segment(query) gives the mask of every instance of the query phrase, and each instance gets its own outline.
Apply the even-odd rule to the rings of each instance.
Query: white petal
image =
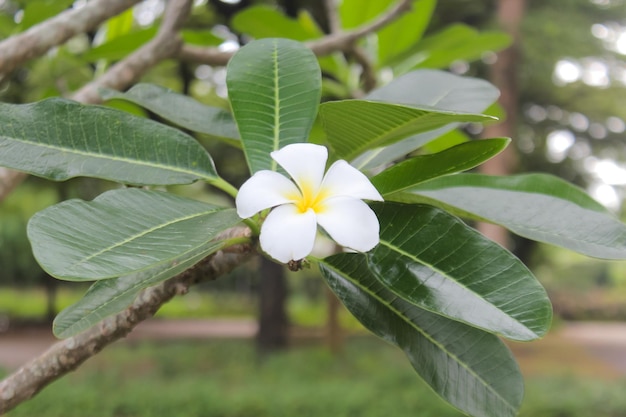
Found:
[[[379,222],[375,214],[365,202],[351,197],[335,197],[324,201],[325,209],[321,212],[317,214],[317,222],[339,245],[363,252],[369,251],[379,243]]]
[[[323,146],[306,143],[296,143],[284,147],[277,151],[271,153],[272,158],[288,172],[301,189],[317,190],[323,179],[328,153],[327,149]]]
[[[270,213],[265,220],[262,226],[260,236],[260,243],[263,250],[273,258],[283,263],[287,263],[291,260],[298,260],[303,258],[310,254],[313,248],[317,231],[316,216],[312,209],[302,214],[293,204],[286,204],[275,208]]]
[[[294,194],[299,195],[300,193],[295,184],[283,175],[276,172],[265,170],[257,172],[242,185],[238,193],[235,201],[238,215],[242,218],[248,218],[262,210],[290,202],[289,196]]]
[[[322,185],[325,194],[332,196],[348,196],[360,199],[366,199],[370,200],[383,201],[383,198],[370,181],[364,174],[343,160],[338,160],[330,167],[324,178]]]

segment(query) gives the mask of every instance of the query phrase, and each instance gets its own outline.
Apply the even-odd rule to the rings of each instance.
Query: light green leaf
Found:
[[[156,267],[121,277],[98,281],[92,285],[83,298],[65,309],[58,314],[53,323],[53,332],[56,337],[65,338],[72,336],[96,324],[105,318],[123,310],[131,304],[142,289],[155,285],[184,271],[209,255],[225,247],[223,241],[205,243],[186,252],[182,253],[170,262],[161,264]]]
[[[366,261],[366,254],[338,254],[324,260],[319,264],[322,274],[331,288],[351,313],[367,328],[378,336],[402,349],[417,372],[441,397],[464,412],[475,417],[514,417],[521,403],[523,394],[523,381],[514,359],[504,344],[495,336],[469,326],[429,312],[405,301],[387,289],[375,278]]]
[[[220,108],[205,105],[188,96],[177,93],[169,89],[151,84],[141,83],[136,85],[124,93],[109,89],[103,89],[99,92],[104,100],[118,99],[128,101],[139,105],[175,124],[189,130],[209,135],[235,146],[241,147],[235,121],[230,113]]]
[[[54,1],[46,0],[30,0],[24,3],[23,17],[19,25],[20,31],[23,31],[58,14],[68,8],[73,2],[73,0],[58,0]]]
[[[465,113],[482,113],[500,96],[498,90],[488,82],[480,79],[460,76],[437,70],[416,70],[395,79],[390,83],[372,92],[366,98],[370,100],[402,104],[414,107],[434,107],[451,111]],[[450,123],[437,129],[411,136],[391,145],[366,152],[353,161],[353,165],[362,169],[371,169],[401,158],[458,126],[458,123]]]
[[[394,68],[395,72],[400,74],[415,68],[445,68],[457,60],[473,61],[480,58],[485,52],[502,50],[511,44],[511,37],[504,32],[492,31],[480,32],[469,26],[462,24],[453,24],[438,32],[423,39],[412,48],[406,49],[404,53],[397,56]]]
[[[90,176],[129,184],[150,185],[186,184],[201,179],[213,181],[218,178],[212,160],[207,152],[191,137],[176,129],[145,119],[136,117],[121,111],[99,106],[87,106],[69,100],[54,98],[31,104],[19,105],[0,103],[0,165],[26,172],[49,179],[59,181],[80,176]]]
[[[317,113],[321,91],[321,74],[317,60],[312,52],[299,42],[283,39],[269,38],[251,42],[237,52],[229,62],[227,70],[227,86],[232,107],[242,141],[247,162],[252,173],[265,169],[274,170],[278,167],[270,156],[270,152],[277,150],[288,144],[306,141]]]
[[[167,193],[137,189],[120,189],[103,193],[91,202],[79,200],[69,200],[45,209],[31,218],[27,230],[35,258],[46,271],[57,278],[76,281],[105,279],[125,275],[171,262],[182,254],[202,245],[222,231],[240,221],[234,210],[226,210],[197,201]]]
[[[275,8],[264,5],[256,5],[244,9],[233,17],[232,22],[232,27],[239,32],[248,34],[256,38],[271,38],[286,37],[298,41],[303,41],[320,37],[325,34],[317,27],[306,27],[302,25],[296,20],[288,17]]]
[[[101,44],[90,49],[80,56],[88,62],[94,62],[102,59],[111,61],[120,60],[153,38],[159,29],[155,25],[151,27],[129,33],[121,34]]]
[[[501,225],[523,237],[564,247],[589,256],[607,259],[626,259],[626,226],[618,221],[599,204],[580,189],[558,178],[543,174],[531,174],[506,177],[500,177],[472,174],[460,174],[439,178],[423,183],[404,192],[387,197],[397,201],[416,202],[425,202],[442,207],[460,215]]]
[[[391,194],[413,186],[417,184],[437,177],[471,169],[477,166],[501,152],[511,141],[507,138],[496,138],[473,141],[458,145],[438,153],[413,157],[389,168],[371,179],[372,183],[383,196]]]
[[[390,7],[394,0],[342,0],[339,9],[340,21],[343,29],[351,29],[369,22],[378,16]]]
[[[432,14],[436,5],[436,0],[418,0],[412,2],[411,10],[377,32],[378,38],[378,46],[379,66],[384,66],[390,63],[392,59],[405,51],[420,40],[431,20]]]
[[[410,135],[436,129],[453,122],[479,122],[490,119],[489,116],[436,109],[425,106],[421,108],[375,101],[361,100],[344,100],[324,103],[320,106],[320,115],[329,144],[339,158],[350,160],[366,151],[378,147],[392,144]]]
[[[429,206],[386,203],[372,205],[381,223],[380,243],[368,256],[369,268],[379,281],[388,289],[416,306],[503,336],[514,340],[525,341],[536,339],[544,335],[550,326],[552,314],[550,302],[545,291],[525,265],[511,253],[485,237],[455,217],[439,209]]]

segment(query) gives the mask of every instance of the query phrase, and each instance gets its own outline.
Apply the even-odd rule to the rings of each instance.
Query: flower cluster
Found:
[[[366,176],[343,160],[335,161],[324,175],[328,155],[326,147],[305,143],[291,144],[271,153],[271,157],[290,175],[293,181],[278,172],[266,170],[258,171],[242,185],[236,199],[237,212],[241,218],[248,218],[265,209],[272,208],[261,228],[260,243],[263,250],[273,258],[283,263],[304,258],[312,252],[317,233],[317,225],[321,226],[328,235],[340,245],[361,252],[368,251],[379,243],[379,224],[376,215],[362,199],[383,201],[381,196]]]

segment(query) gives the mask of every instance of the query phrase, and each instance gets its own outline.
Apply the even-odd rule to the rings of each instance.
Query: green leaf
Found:
[[[0,165],[26,172],[49,179],[58,181],[80,176],[90,176],[130,184],[149,185],[187,184],[200,179],[213,181],[218,178],[211,157],[193,138],[176,129],[120,111],[100,106],[83,105],[69,100],[54,98],[31,104],[19,105],[0,103]]]
[[[351,29],[369,22],[380,15],[383,12],[389,8],[393,2],[393,0],[343,0],[340,5],[339,10],[340,19],[343,29]]]
[[[394,69],[396,73],[402,73],[414,68],[444,68],[456,61],[473,61],[480,58],[485,52],[502,50],[511,44],[511,37],[504,32],[492,31],[480,32],[469,26],[462,24],[453,24],[440,31],[423,39],[412,48],[406,49],[403,54],[399,54],[396,60]]]
[[[107,317],[123,310],[131,304],[142,289],[155,285],[184,271],[209,255],[223,248],[224,241],[207,242],[186,252],[182,253],[170,262],[161,264],[156,267],[121,277],[98,281],[92,285],[83,298],[65,309],[58,314],[53,323],[53,332],[56,337],[67,338],[87,329]]]
[[[372,183],[383,196],[404,190],[422,182],[441,176],[455,173],[473,168],[477,166],[501,152],[511,141],[507,138],[497,138],[472,141],[458,145],[438,153],[414,157],[393,166],[377,175],[371,179]]]
[[[205,105],[188,96],[177,93],[169,89],[152,84],[140,83],[123,93],[115,90],[103,89],[99,92],[104,100],[118,99],[128,101],[139,105],[175,124],[189,130],[209,135],[235,146],[241,147],[236,125],[230,113],[220,108]]]
[[[153,38],[158,31],[158,27],[153,26],[148,28],[129,33],[121,34],[85,52],[81,57],[88,62],[94,62],[102,59],[110,61],[120,60]]]
[[[388,289],[414,305],[445,316],[515,340],[524,341],[537,339],[546,333],[550,325],[552,314],[550,302],[545,291],[525,265],[510,252],[488,239],[455,217],[437,208],[420,205],[405,205],[387,203],[372,205],[381,223],[380,243],[368,256],[369,268],[379,281]]]
[[[51,275],[61,279],[77,281],[105,279],[125,275],[171,262],[183,253],[202,245],[222,231],[240,221],[234,210],[226,210],[197,201],[167,193],[137,189],[121,189],[105,192],[90,202],[79,200],[69,200],[45,209],[31,218],[27,231],[35,257],[42,267]]]
[[[308,48],[297,42],[284,39],[269,38],[251,42],[237,52],[229,62],[227,70],[227,85],[234,114],[242,141],[247,162],[252,173],[265,169],[276,170],[276,164],[270,156],[270,152],[277,150],[289,144],[306,141],[317,113],[321,91],[321,73],[315,56]]]
[[[375,101],[359,100],[343,100],[323,103],[320,107],[320,114],[329,143],[339,158],[350,160],[363,153],[376,147],[392,144],[412,134],[419,133],[435,129],[453,122],[479,122],[490,119],[489,116],[436,109],[425,106],[421,108]]]
[[[60,13],[72,5],[73,0],[30,0],[24,4],[23,17],[19,25],[20,31],[23,31]]]
[[[289,18],[275,8],[264,5],[256,5],[244,9],[235,15],[231,22],[233,29],[239,32],[248,34],[256,38],[271,38],[286,37],[298,41],[303,41],[318,38],[324,35],[322,31],[316,26],[302,26],[298,20]]]
[[[523,381],[514,359],[504,344],[495,336],[469,326],[419,308],[403,300],[388,290],[375,278],[366,261],[366,254],[338,254],[324,260],[320,264],[321,272],[331,288],[351,313],[367,328],[375,334],[402,349],[417,372],[441,397],[464,412],[475,417],[514,417],[519,407],[523,394]]]
[[[499,96],[498,90],[488,82],[480,79],[455,75],[450,73],[436,70],[416,70],[395,79],[387,85],[372,92],[366,98],[370,100],[402,104],[414,107],[434,107],[451,111],[465,113],[480,113],[489,107]],[[450,123],[435,130],[415,135],[383,148],[379,148],[365,153],[352,162],[353,165],[363,169],[370,169],[401,158],[458,126],[458,123]]]
[[[420,40],[431,20],[432,14],[436,5],[436,0],[418,0],[412,2],[411,10],[390,24],[378,31],[378,44],[379,66],[384,66],[390,63],[394,57],[398,56]]]
[[[564,247],[589,256],[606,259],[626,259],[626,226],[617,220],[602,206],[580,189],[558,178],[543,174],[531,174],[506,177],[500,177],[472,174],[459,174],[451,176],[438,178],[411,188],[404,192],[392,195],[388,198],[398,201],[413,202],[425,202],[445,208],[459,215],[498,224],[523,237]]]

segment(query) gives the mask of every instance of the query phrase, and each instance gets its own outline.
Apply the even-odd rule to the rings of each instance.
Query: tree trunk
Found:
[[[288,335],[289,325],[286,310],[287,288],[284,267],[271,261],[262,256],[260,270],[261,276],[259,293],[260,299],[259,322],[259,328],[256,339],[259,353],[265,354],[284,349],[288,346]]]
[[[489,79],[501,92],[499,103],[505,111],[506,119],[499,123],[487,126],[483,133],[483,138],[502,137],[516,137],[516,118],[518,111],[518,99],[517,70],[520,64],[520,25],[524,15],[526,0],[497,0],[497,18],[499,26],[513,37],[513,42],[510,47],[498,53],[496,62],[489,67]],[[500,154],[483,164],[479,169],[481,173],[492,175],[508,175],[515,171],[518,162],[515,147],[511,145]],[[477,227],[484,235],[506,247],[510,247],[510,238],[506,229],[492,224],[480,223]]]

